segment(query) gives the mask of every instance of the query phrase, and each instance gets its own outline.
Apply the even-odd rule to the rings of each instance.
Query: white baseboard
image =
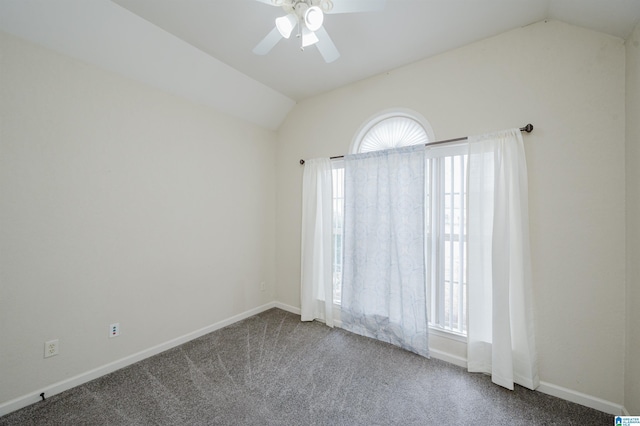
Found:
[[[556,397],[610,414],[615,415],[629,415],[627,410],[621,405],[603,399],[566,388],[546,382],[542,381],[536,391]],[[459,357],[448,353],[432,349],[429,350],[432,357],[445,361],[467,369],[467,362],[466,358]]]
[[[556,397],[607,413],[613,415],[629,415],[627,410],[621,405],[603,399],[566,388],[546,382],[542,381],[536,391]],[[430,349],[430,353],[432,357],[445,361],[467,369],[467,360],[465,358],[450,354],[446,352]]]
[[[4,415],[42,400],[39,395],[44,391],[45,397],[49,397],[85,383],[165,351],[222,328],[272,308],[278,308],[300,316],[300,309],[280,302],[274,301],[239,314],[171,340],[70,378],[14,399],[4,403],[0,404],[0,416]],[[541,382],[537,390],[543,393],[614,415],[629,415],[626,409],[621,405],[546,382]],[[466,368],[468,362],[464,358],[441,351],[431,349],[430,354],[435,358]]]
[[[271,302],[239,314],[171,340],[136,353],[96,368],[14,399],[0,404],[0,416],[2,416],[35,403],[41,400],[40,394],[44,392],[46,398],[83,384],[100,377],[175,347],[214,331],[275,307],[295,313],[295,308],[276,302]]]
[[[621,405],[593,396],[589,395],[573,390],[552,384],[547,382],[541,381],[539,386],[536,390],[543,393],[585,406],[613,415],[628,415],[626,409]]]
[[[273,302],[274,306],[274,307],[290,312],[294,314],[299,315],[301,314],[301,309],[296,307],[295,307],[279,302],[275,301],[277,302]]]
[[[429,351],[431,357],[444,361],[451,363],[460,367],[467,368],[467,362],[466,358],[464,358],[454,355],[445,352],[430,348]]]
[[[539,386],[536,391],[556,397],[607,413],[613,415],[630,415],[624,406],[590,395],[556,385],[547,382],[541,381]],[[432,357],[445,361],[467,369],[467,362],[466,358],[461,357],[430,348],[430,353]]]
[[[613,415],[630,415],[624,406],[590,395],[556,385],[547,382],[541,381],[539,386],[536,391],[556,397],[607,413]],[[446,352],[433,349],[429,349],[432,357],[445,361],[467,369],[467,359],[465,358],[450,354]]]

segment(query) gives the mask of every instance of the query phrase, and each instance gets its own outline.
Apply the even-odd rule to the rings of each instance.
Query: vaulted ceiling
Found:
[[[341,57],[334,63],[326,65],[314,46],[300,51],[299,41],[294,38],[282,40],[268,56],[256,56],[251,50],[274,26],[275,18],[284,14],[282,8],[270,6],[254,0],[223,0],[213,1],[191,0],[113,0],[117,3],[238,70],[295,100],[300,100],[337,87],[515,28],[546,19],[554,19],[590,28],[626,39],[640,16],[640,1],[596,0],[388,0],[382,11],[326,16],[324,25],[341,53]]]
[[[640,19],[640,0],[387,0],[383,11],[326,15],[324,25],[341,54],[338,60],[327,65],[313,45],[301,51],[297,39],[281,40],[267,56],[256,56],[251,50],[274,26],[275,18],[284,14],[283,9],[255,0],[0,0],[0,29],[86,61],[209,105],[268,128],[277,128],[295,102],[508,30],[548,19],[556,19],[626,39]]]

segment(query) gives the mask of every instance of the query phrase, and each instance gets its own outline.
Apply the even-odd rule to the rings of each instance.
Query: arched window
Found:
[[[427,120],[419,114],[413,111],[405,109],[395,109],[381,112],[366,121],[356,134],[351,146],[350,153],[361,153],[428,143],[434,140],[433,130]]]
[[[349,150],[350,154],[362,153],[428,143],[435,140],[432,128],[426,119],[416,112],[408,109],[395,108],[380,112],[366,120],[356,133],[353,139]],[[333,160],[333,263],[334,302],[339,304],[341,299],[342,267],[342,245],[344,206],[344,163],[342,159]]]
[[[433,331],[447,332],[447,336],[459,336],[463,341],[467,331],[467,282],[466,259],[467,247],[466,224],[466,166],[467,162],[466,145],[461,144],[441,145],[425,151],[426,183],[425,197],[429,197],[426,228],[426,251],[430,272],[427,279],[430,325]],[[435,141],[433,130],[425,118],[413,111],[405,109],[395,109],[381,112],[368,119],[356,133],[349,150],[350,154],[362,153],[428,143]],[[333,253],[334,303],[340,304],[342,281],[342,260],[344,208],[344,161],[335,159],[333,166]]]

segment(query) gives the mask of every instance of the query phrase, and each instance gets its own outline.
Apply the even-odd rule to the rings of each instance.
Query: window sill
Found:
[[[440,328],[429,326],[429,330],[430,334],[440,337],[464,343],[466,343],[468,338],[464,335],[449,331],[444,330]]]

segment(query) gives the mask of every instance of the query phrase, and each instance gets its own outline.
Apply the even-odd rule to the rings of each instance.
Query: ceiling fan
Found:
[[[325,62],[330,63],[339,58],[340,54],[323,25],[325,14],[349,13],[380,10],[384,8],[385,0],[256,0],[256,1],[278,7],[282,7],[286,14],[276,19],[274,29],[253,49],[254,54],[265,55],[283,38],[289,39],[297,26],[298,30],[296,37],[300,38],[302,51],[307,46],[316,45]]]

